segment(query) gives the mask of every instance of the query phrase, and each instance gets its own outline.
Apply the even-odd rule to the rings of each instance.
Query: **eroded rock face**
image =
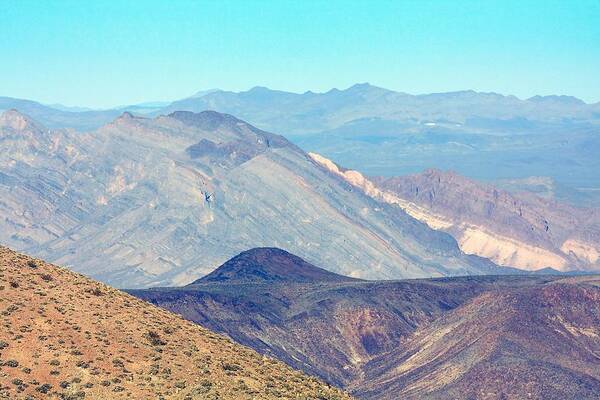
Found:
[[[12,109],[0,114],[0,126],[6,129],[10,129],[16,131],[21,131],[34,130],[38,129],[33,121],[28,117],[20,113],[16,109]]]
[[[435,276],[503,271],[488,261],[462,254],[454,240],[447,234],[435,231],[406,214],[373,200],[330,171],[322,168],[305,153],[282,137],[262,131],[234,117],[213,112],[194,113],[184,112],[150,119],[124,114],[95,132],[53,131],[0,126],[0,241],[17,248],[69,266],[118,287],[137,287],[190,283],[241,251],[258,246],[283,248],[303,256],[310,262],[326,264],[334,271],[361,278],[390,278]]]
[[[548,267],[563,271],[577,269],[599,269],[600,217],[598,210],[577,208],[543,199],[529,194],[514,194],[471,180],[450,172],[428,170],[421,174],[390,178],[375,178],[371,180],[356,171],[344,170],[320,155],[311,153],[313,159],[378,201],[395,205],[432,228],[450,233],[455,237],[462,251],[488,258],[500,265],[511,266],[527,270],[536,270]]]

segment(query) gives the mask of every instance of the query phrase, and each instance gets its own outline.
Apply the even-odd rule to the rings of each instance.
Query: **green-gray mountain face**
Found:
[[[64,265],[116,286],[136,287],[189,283],[240,251],[257,246],[276,246],[290,250],[312,262],[328,265],[333,271],[360,278],[399,278],[475,274],[502,270],[487,260],[462,254],[452,236],[431,229],[394,206],[375,201],[314,161],[300,149],[280,136],[269,134],[231,116],[212,112],[199,113],[177,112],[152,119],[135,117],[127,113],[96,131],[81,134],[70,130],[50,131],[15,111],[7,111],[0,117],[0,199],[0,242]]]

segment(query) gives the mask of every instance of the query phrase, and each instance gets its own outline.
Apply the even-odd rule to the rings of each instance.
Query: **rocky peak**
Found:
[[[10,109],[0,114],[0,128],[9,128],[16,131],[35,130],[43,130],[36,122],[26,115],[14,109]]]
[[[130,112],[126,111],[125,112],[124,111],[120,117],[122,119],[133,119],[134,117]]]
[[[203,140],[187,149],[188,154],[193,158],[208,156],[229,159],[234,166],[247,161],[270,148],[290,147],[294,146],[282,136],[263,131],[231,115],[208,110],[197,113],[186,111],[176,111],[166,116],[193,127],[199,128],[203,131],[216,133],[221,137],[220,133],[227,133],[226,137],[234,134],[238,139],[220,140],[216,143],[209,140]]]
[[[431,168],[425,170],[422,174],[422,178],[426,181],[433,185],[438,184],[436,185],[453,184],[451,183],[467,184],[468,180],[463,177],[455,172],[450,170],[444,171],[439,169]]]
[[[347,90],[365,90],[374,87],[367,82],[363,82],[365,83],[357,83],[348,88]]]
[[[128,111],[124,111],[123,113],[111,122],[103,127],[124,127],[131,128],[136,126],[143,120],[148,120],[144,117],[136,116]]]
[[[269,92],[270,90],[270,89],[264,86],[255,86],[248,90],[248,92],[253,93],[260,93]]]
[[[124,124],[122,123],[129,124],[134,123],[145,118],[133,115],[132,113],[128,111],[124,111],[119,117],[117,117],[113,123],[120,124],[118,123]]]
[[[275,283],[290,282],[301,283],[354,281],[355,279],[335,274],[315,266],[305,261],[301,258],[281,249],[280,248],[257,248],[246,251],[231,259],[206,276],[191,284],[214,282],[249,283]]]
[[[374,86],[369,83],[365,82],[366,83],[359,83],[355,84],[342,92],[353,95],[383,95],[389,93],[393,93],[392,91],[376,86]]]

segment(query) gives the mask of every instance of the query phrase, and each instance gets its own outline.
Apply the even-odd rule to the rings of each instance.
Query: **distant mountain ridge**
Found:
[[[343,127],[365,118],[376,118],[389,121],[403,121],[411,125],[427,123],[470,125],[470,121],[482,119],[511,121],[522,118],[535,122],[559,122],[564,119],[597,121],[600,117],[600,103],[588,104],[572,96],[535,96],[523,100],[513,96],[467,90],[454,92],[413,95],[390,90],[364,83],[360,83],[343,90],[334,88],[322,93],[307,91],[303,93],[294,93],[257,86],[246,91],[234,92],[215,89],[200,91],[190,97],[175,101],[165,106],[163,102],[150,102],[104,110],[92,110],[58,105],[54,108],[31,101],[0,96],[0,111],[12,108],[20,109],[45,125],[54,128],[68,127],[82,130],[93,130],[112,120],[120,113],[127,110],[156,116],[178,111],[188,111],[197,112],[211,110],[235,115],[265,130],[287,134],[303,134],[321,132]]]
[[[70,111],[45,105],[34,101],[4,97],[0,97],[0,112],[12,109],[16,109],[37,121],[41,124],[50,128],[71,128],[79,130],[90,130],[98,128],[118,116],[122,111],[117,110],[91,111]]]
[[[467,126],[477,119],[507,121],[521,118],[536,122],[559,122],[563,119],[598,120],[599,104],[587,104],[577,98],[566,96],[535,96],[524,101],[514,96],[505,96],[495,93],[483,93],[470,90],[454,92],[413,95],[397,92],[363,83],[354,85],[344,90],[333,89],[323,93],[306,92],[301,94],[268,89],[264,87],[256,87],[244,92],[215,91],[202,96],[176,101],[159,112],[164,113],[174,110],[198,111],[208,109],[230,113],[250,121],[261,128],[286,134],[305,134],[332,130],[365,118],[376,118],[392,121],[403,121],[411,126],[429,122],[444,125],[459,124]]]

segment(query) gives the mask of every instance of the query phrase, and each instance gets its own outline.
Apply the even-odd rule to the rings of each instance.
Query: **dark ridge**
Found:
[[[536,275],[549,275],[572,276],[580,276],[593,275],[597,274],[597,271],[583,271],[579,270],[561,271],[555,269],[550,267],[544,268],[528,272],[529,274]]]
[[[193,159],[203,157],[210,157],[220,159],[222,165],[229,162],[235,165],[239,165],[253,158],[264,151],[269,146],[265,145],[261,146],[254,143],[250,143],[240,140],[217,144],[207,139],[202,139],[201,141],[187,148],[186,153]]]
[[[168,117],[176,119],[188,125],[195,126],[208,131],[212,131],[222,126],[226,126],[230,127],[244,122],[231,115],[209,110],[197,113],[186,111],[176,111],[169,114]]]
[[[303,283],[330,282],[340,282],[359,281],[356,279],[336,274],[310,264],[299,257],[277,248],[256,248],[241,253],[228,261],[209,274],[191,284],[215,282],[248,283],[282,283],[286,282]]]
[[[208,110],[197,113],[186,111],[176,111],[168,114],[168,117],[178,120],[187,125],[197,127],[206,131],[214,131],[221,128],[229,129],[243,136],[248,136],[248,132],[262,139],[267,147],[272,147],[276,148],[283,147],[296,147],[282,136],[275,134],[263,131],[246,122],[239,119],[229,114],[221,113],[214,111]]]

